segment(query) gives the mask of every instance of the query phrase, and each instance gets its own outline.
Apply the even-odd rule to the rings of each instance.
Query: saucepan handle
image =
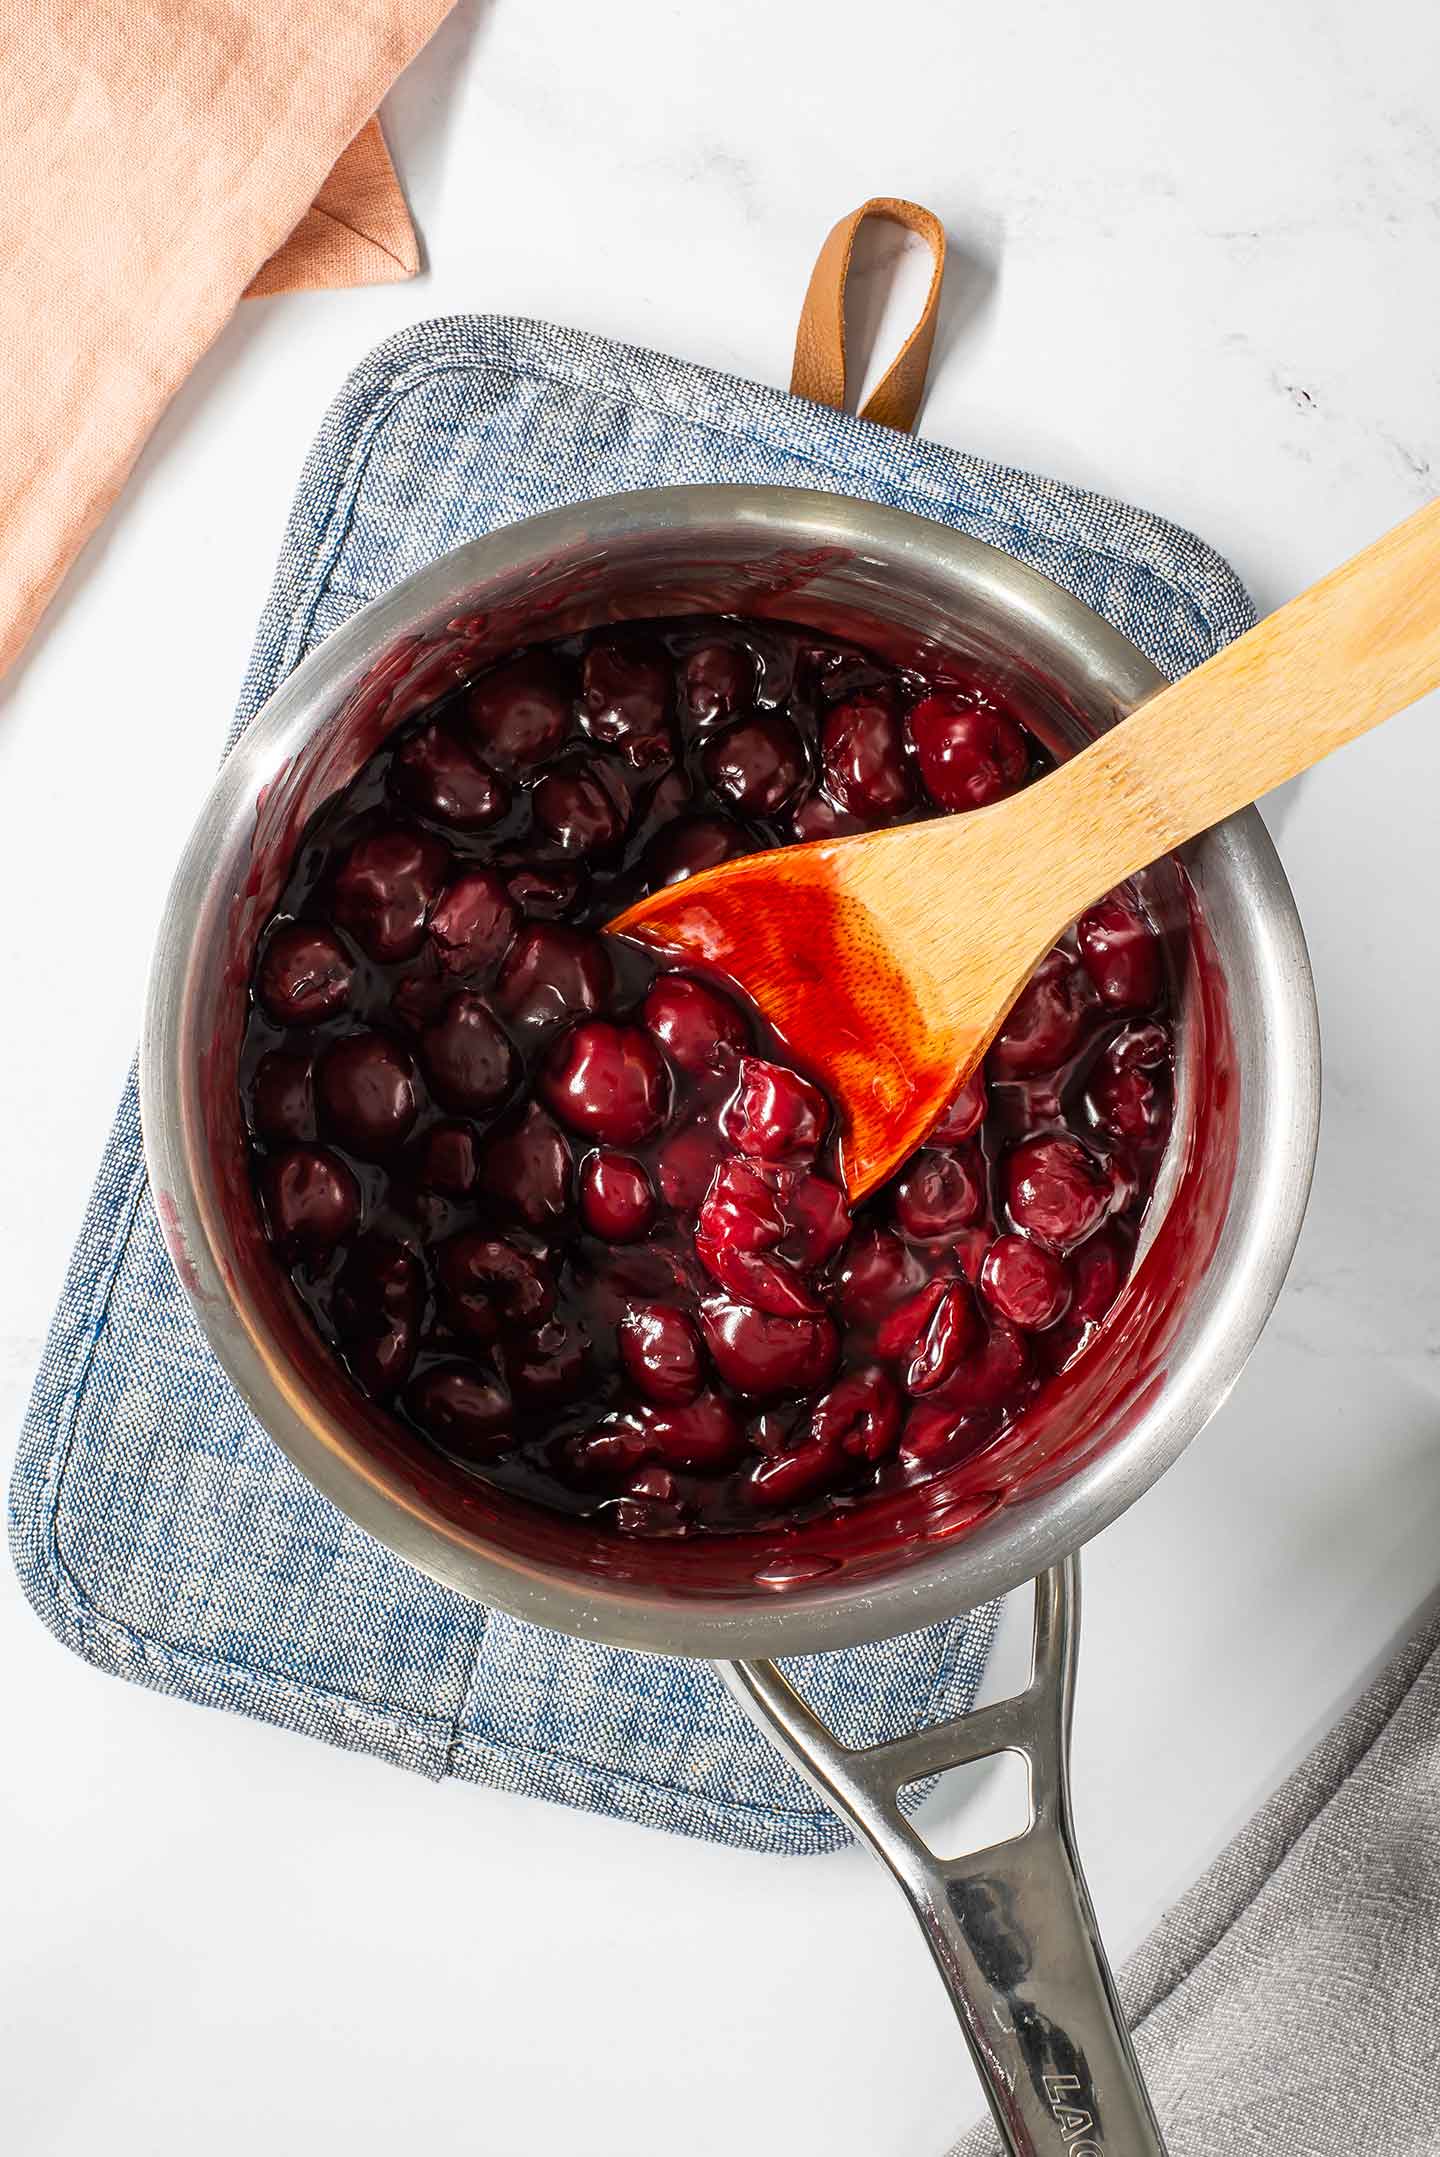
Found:
[[[843,1746],[770,1661],[721,1663],[721,1677],[748,1714],[888,1867],[913,1911],[949,1992],[986,2091],[1004,2147],[1014,2157],[1165,2157],[1164,2146],[1126,2031],[1074,1846],[1068,1790],[1068,1755],[1079,1616],[1079,1564],[1073,1557],[1036,1581],[1034,1665],[1030,1684],[1018,1695],[870,1749]],[[1029,1827],[1015,1838],[950,1861],[934,1857],[899,1808],[899,1792],[924,1777],[1004,1751],[1019,1753],[1028,1763],[1032,1815]]]

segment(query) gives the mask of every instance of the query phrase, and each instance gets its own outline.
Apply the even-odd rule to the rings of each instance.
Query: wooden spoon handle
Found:
[[[1440,500],[1435,500],[1170,688],[1158,694],[1047,780],[1042,791],[1056,790],[1049,814],[1069,860],[1065,879],[1073,913],[1115,883],[1259,797],[1440,685]]]

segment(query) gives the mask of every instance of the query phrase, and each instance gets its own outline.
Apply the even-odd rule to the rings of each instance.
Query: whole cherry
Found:
[[[1013,1235],[998,1237],[986,1253],[980,1272],[980,1287],[994,1311],[1013,1324],[1028,1330],[1046,1329],[1063,1317],[1070,1300],[1070,1283],[1062,1262],[1050,1251],[1026,1237]]]
[[[914,788],[902,726],[893,697],[873,692],[856,694],[834,707],[826,717],[821,739],[824,785],[831,800],[865,824],[885,824],[904,814],[912,804]]]
[[[1091,1234],[1105,1218],[1111,1203],[1111,1181],[1094,1157],[1072,1136],[1054,1135],[1028,1139],[1011,1151],[1005,1165],[1007,1205],[1015,1225],[1058,1252],[1065,1252]]]
[[[449,864],[448,848],[435,836],[393,825],[358,841],[343,860],[336,876],[332,900],[335,920],[369,957],[383,964],[411,958],[422,944],[428,914],[440,892]]]
[[[390,770],[389,790],[401,803],[420,814],[461,831],[478,831],[502,819],[509,807],[510,791],[505,782],[463,741],[441,723],[432,723],[400,744]]]
[[[909,714],[909,727],[925,789],[942,809],[959,812],[999,802],[1023,784],[1029,768],[1029,752],[1023,731],[990,703],[966,692],[945,690],[921,699]]]
[[[624,1148],[651,1137],[662,1127],[669,1109],[670,1083],[664,1061],[651,1035],[641,1028],[595,1018],[577,1023],[560,1038],[540,1072],[539,1092],[556,1116],[568,1127],[603,1144]]]
[[[515,1072],[515,1056],[507,1035],[482,995],[464,991],[452,994],[439,1016],[423,1029],[420,1045],[420,1061],[434,1096],[447,1108],[478,1113],[496,1107],[509,1092]]]
[[[494,869],[473,869],[461,874],[443,890],[429,918],[428,932],[442,967],[449,973],[483,979],[491,974],[508,947],[516,922],[516,907],[504,881]]]
[[[622,1365],[635,1388],[649,1401],[665,1404],[689,1403],[697,1396],[703,1383],[704,1355],[699,1335],[689,1314],[675,1306],[637,1301],[630,1304],[617,1328],[617,1341]]]
[[[645,997],[640,1016],[676,1068],[695,1078],[706,1078],[735,1069],[739,1055],[749,1047],[752,1031],[748,1020],[731,997],[693,977],[668,972],[659,976]]]
[[[564,671],[551,656],[531,652],[497,666],[473,685],[466,700],[465,721],[479,744],[504,764],[523,767],[545,760],[563,746],[573,727],[573,689]]]
[[[713,791],[746,817],[772,817],[780,812],[796,793],[807,769],[804,747],[793,723],[777,714],[760,714],[737,722],[709,742],[701,759],[707,781]]]
[[[656,1194],[644,1164],[629,1154],[608,1147],[589,1152],[582,1164],[579,1181],[579,1201],[582,1220],[590,1233],[612,1244],[629,1244],[646,1237],[656,1213]]]
[[[409,1134],[419,1110],[414,1063],[406,1051],[382,1034],[362,1031],[333,1042],[319,1062],[315,1083],[320,1119],[326,1133],[363,1158],[379,1158],[397,1148]]]
[[[268,1014],[282,1025],[309,1025],[334,1016],[347,1005],[354,968],[350,956],[332,929],[304,922],[283,922],[266,940],[257,975],[257,993]]]

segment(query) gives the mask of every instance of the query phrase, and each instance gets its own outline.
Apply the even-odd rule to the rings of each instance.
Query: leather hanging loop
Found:
[[[920,318],[885,375],[860,411],[859,417],[903,431],[913,430],[923,397],[934,338],[946,256],[945,230],[931,210],[898,198],[873,198],[835,225],[822,246],[809,282],[798,328],[790,388],[793,394],[843,410],[846,396],[845,294],[856,238],[862,223],[871,216],[894,223],[924,239],[933,254],[933,273]]]

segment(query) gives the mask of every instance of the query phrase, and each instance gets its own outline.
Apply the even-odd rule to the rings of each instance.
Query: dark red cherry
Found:
[[[1140,1144],[1153,1144],[1165,1130],[1167,1104],[1149,1077],[1140,1068],[1118,1069],[1102,1064],[1095,1070],[1085,1099],[1094,1124],[1110,1136]]]
[[[876,1334],[876,1351],[883,1358],[905,1363],[904,1380],[907,1391],[916,1395],[945,1385],[980,1337],[980,1327],[972,1289],[962,1280],[942,1276],[932,1281],[887,1316]]]
[[[968,1414],[991,1413],[999,1409],[1018,1405],[1015,1396],[1028,1381],[1031,1367],[1031,1353],[1023,1334],[997,1317],[979,1350],[966,1356],[944,1387],[943,1397],[947,1403]]]
[[[1070,1300],[1070,1283],[1064,1266],[1054,1254],[1024,1236],[1012,1235],[999,1237],[990,1247],[981,1266],[980,1285],[992,1309],[1012,1324],[1027,1330],[1042,1330],[1056,1323],[1065,1313]]]
[[[1137,907],[1115,892],[1081,915],[1075,931],[1081,959],[1103,1002],[1114,1009],[1140,1009],[1156,1001],[1160,986],[1160,956],[1158,938]]]
[[[574,863],[554,862],[541,865],[517,868],[507,867],[505,873],[508,891],[517,908],[530,919],[556,920],[575,910],[585,887],[584,871]]]
[[[413,811],[463,831],[481,830],[505,816],[511,793],[506,783],[446,727],[433,722],[402,743],[396,751],[389,777],[390,792]]]
[[[664,1138],[657,1157],[657,1174],[661,1195],[668,1207],[681,1214],[694,1213],[709,1187],[723,1151],[723,1144],[708,1118],[698,1118]]]
[[[705,983],[687,976],[667,972],[656,979],[645,999],[640,1016],[677,1068],[694,1077],[710,1076],[734,1069],[738,1055],[750,1046],[751,1030],[748,1020],[731,998]]]
[[[812,1439],[792,1448],[769,1455],[756,1462],[739,1485],[740,1495],[757,1508],[792,1507],[821,1492],[834,1481],[846,1464],[844,1456],[831,1444]]]
[[[450,862],[445,844],[432,835],[392,827],[361,840],[348,852],[336,878],[332,902],[336,921],[372,959],[389,964],[412,957],[421,947],[427,916],[439,893]]]
[[[618,749],[637,769],[668,763],[674,754],[670,725],[671,671],[662,648],[644,639],[597,641],[586,654],[582,672],[581,719],[587,733],[598,743]]]
[[[977,1220],[984,1207],[981,1166],[976,1160],[951,1152],[926,1149],[914,1156],[894,1191],[895,1220],[902,1234],[918,1242],[945,1242]]]
[[[479,1144],[474,1128],[465,1122],[443,1121],[432,1126],[418,1144],[417,1179],[421,1187],[447,1197],[462,1198],[474,1194],[479,1180]]]
[[[421,1035],[420,1058],[435,1099],[450,1109],[481,1111],[495,1107],[508,1093],[514,1076],[515,1058],[510,1042],[483,997],[465,990],[452,995],[440,1016],[426,1027]]]
[[[744,1449],[744,1430],[737,1412],[721,1394],[707,1390],[685,1404],[645,1407],[641,1412],[642,1425],[664,1461],[677,1468],[714,1472],[734,1466]]]
[[[573,721],[573,698],[567,674],[553,658],[541,653],[530,653],[503,663],[473,685],[466,700],[465,721],[481,745],[504,764],[527,766],[544,760],[561,748],[570,734]]]
[[[591,1344],[582,1328],[554,1318],[512,1345],[506,1357],[506,1371],[513,1391],[537,1410],[575,1398],[585,1387],[591,1372]]]
[[[261,1183],[266,1209],[278,1241],[296,1251],[314,1254],[333,1247],[350,1233],[360,1217],[360,1190],[353,1173],[339,1157],[322,1147],[294,1146],[267,1157],[261,1168]]]
[[[746,817],[774,817],[792,799],[807,771],[803,742],[792,722],[779,714],[762,714],[737,722],[709,742],[701,762],[709,787]]]
[[[1081,1323],[1097,1323],[1112,1306],[1124,1282],[1129,1268],[1129,1252],[1112,1229],[1106,1229],[1089,1240],[1074,1254],[1070,1262],[1072,1290],[1070,1313],[1072,1320]]]
[[[721,1134],[742,1151],[772,1162],[813,1155],[824,1136],[829,1119],[828,1105],[817,1089],[796,1072],[757,1057],[741,1058],[736,1090],[720,1115]]]
[[[579,1182],[579,1201],[582,1220],[590,1233],[612,1243],[631,1243],[646,1235],[652,1223],[656,1207],[655,1193],[644,1165],[626,1153],[602,1148],[589,1154],[582,1165]]]
[[[348,1001],[354,965],[333,930],[311,924],[291,921],[281,924],[268,938],[257,975],[258,996],[270,1016],[283,1025],[307,1025],[331,1017],[344,1008]]]
[[[851,1229],[851,1215],[844,1192],[827,1178],[803,1171],[781,1171],[788,1181],[783,1205],[787,1226],[785,1251],[806,1268],[820,1267],[844,1246]]]
[[[905,747],[903,728],[893,698],[878,690],[852,696],[834,707],[825,719],[821,742],[825,790],[833,802],[867,824],[885,824],[906,813],[913,801],[913,782]]]
[[[653,1136],[664,1122],[669,1109],[670,1083],[665,1064],[652,1037],[641,1028],[592,1018],[575,1025],[557,1042],[539,1076],[538,1090],[557,1117],[571,1129],[605,1144],[629,1146]]]
[[[941,1147],[961,1144],[976,1133],[983,1122],[989,1102],[983,1072],[977,1069],[955,1094],[930,1136],[928,1144]]]
[[[786,1259],[729,1243],[716,1243],[703,1234],[696,1234],[696,1250],[701,1262],[714,1280],[740,1300],[775,1316],[800,1316],[820,1314],[824,1307],[822,1299]]]
[[[524,925],[515,936],[500,971],[496,992],[497,1005],[520,1031],[533,1035],[552,1030],[570,1019],[598,1011],[611,993],[614,976],[610,955],[599,937],[557,924]]]
[[[906,1417],[899,1452],[900,1466],[917,1476],[931,1476],[962,1459],[988,1434],[974,1412],[960,1405],[930,1396],[916,1401]]]
[[[390,1393],[404,1381],[415,1359],[424,1292],[420,1267],[413,1253],[391,1239],[372,1234],[360,1238],[350,1251],[337,1277],[333,1308],[337,1325],[350,1364],[366,1389],[377,1394]]]
[[[836,1276],[840,1309],[847,1323],[864,1329],[878,1325],[890,1307],[922,1286],[926,1277],[923,1262],[896,1236],[884,1228],[866,1227],[856,1233],[845,1252]]]
[[[481,1179],[489,1195],[537,1229],[549,1228],[569,1210],[572,1166],[569,1145],[560,1129],[538,1104],[532,1102],[516,1118],[509,1120],[486,1140],[481,1154]]]
[[[427,928],[443,969],[458,975],[486,976],[496,967],[509,944],[516,920],[516,908],[503,879],[492,869],[471,869],[445,887],[433,911]]]
[[[440,1247],[436,1263],[446,1316],[455,1328],[485,1343],[496,1338],[501,1326],[532,1332],[550,1317],[555,1307],[555,1286],[547,1268],[535,1256],[479,1229],[454,1236]]]
[[[310,1058],[275,1050],[264,1057],[257,1067],[252,1084],[252,1111],[254,1127],[261,1137],[274,1144],[285,1141],[310,1141],[315,1135],[315,1109]]]
[[[575,770],[549,772],[530,796],[536,825],[554,843],[577,857],[613,853],[624,841],[629,807],[617,774],[613,780],[605,766],[597,762]]]
[[[843,1192],[828,1180],[805,1171],[763,1163],[746,1156],[731,1156],[720,1164],[699,1211],[697,1239],[748,1254],[778,1250],[784,1258],[807,1270],[821,1266],[845,1243],[851,1220]],[[810,1302],[774,1304],[757,1294],[748,1298],[769,1309],[814,1308]],[[729,1283],[729,1276],[711,1264],[710,1270]]]
[[[621,1363],[635,1388],[650,1401],[668,1404],[688,1403],[699,1393],[703,1380],[703,1350],[693,1320],[676,1306],[635,1301],[628,1307],[616,1331]]]
[[[722,1295],[708,1296],[702,1308],[702,1327],[709,1352],[722,1379],[736,1391],[755,1398],[810,1391],[825,1381],[839,1353],[834,1326],[826,1316],[791,1318],[772,1316]]]
[[[1093,989],[1066,950],[1056,949],[1047,955],[1011,1009],[988,1055],[990,1076],[1003,1079],[1027,1077],[1056,1070],[1076,1052],[1093,1009]]]
[[[1063,1254],[1093,1232],[1105,1218],[1111,1203],[1111,1181],[1101,1166],[1074,1137],[1056,1135],[1030,1138],[1012,1150],[1005,1164],[1005,1188],[1010,1215],[1016,1226]]]
[[[570,1467],[582,1482],[605,1487],[628,1481],[653,1455],[655,1447],[648,1434],[634,1417],[628,1415],[609,1418],[591,1430],[567,1440],[563,1453]]]
[[[1143,1069],[1148,1070],[1162,1067],[1169,1062],[1171,1042],[1168,1030],[1156,1021],[1123,1027],[1110,1043],[1105,1053],[1107,1062],[1118,1070]]]
[[[356,1337],[345,1349],[345,1355],[353,1373],[367,1393],[377,1397],[391,1394],[404,1382],[415,1362],[418,1346],[417,1322],[403,1317],[389,1317],[377,1321],[372,1331]]]
[[[797,841],[808,842],[855,834],[867,828],[860,819],[838,807],[823,794],[812,795],[794,811],[792,826]]]
[[[754,704],[757,681],[757,656],[751,647],[719,642],[698,647],[684,662],[681,689],[682,709],[690,725],[698,729],[722,722],[750,710]]]
[[[982,807],[1005,798],[1023,784],[1029,768],[1029,752],[1023,732],[989,703],[977,701],[969,692],[946,690],[923,698],[910,712],[909,724],[923,781],[933,800],[944,810],[961,811]]]
[[[465,1461],[485,1462],[500,1457],[513,1444],[510,1398],[497,1379],[476,1365],[454,1362],[433,1366],[411,1384],[404,1399],[409,1413],[426,1433],[447,1452]]]
[[[701,1205],[697,1225],[699,1234],[715,1243],[750,1252],[764,1251],[780,1244],[788,1227],[781,1203],[778,1177],[782,1174],[744,1156],[731,1156],[719,1164]]]
[[[661,1504],[649,1498],[626,1495],[617,1499],[605,1508],[605,1513],[618,1533],[631,1537],[652,1540],[681,1537],[689,1531],[683,1509],[677,1505]]]
[[[889,1374],[877,1364],[866,1364],[851,1370],[816,1401],[811,1417],[811,1435],[819,1443],[865,1461],[878,1461],[894,1450],[900,1434],[901,1398]]]
[[[349,1035],[334,1043],[319,1062],[315,1083],[320,1118],[326,1131],[353,1152],[367,1158],[379,1158],[398,1147],[409,1134],[419,1110],[414,1065],[408,1053],[385,1036],[370,1031]]]
[[[679,819],[657,833],[646,848],[644,862],[646,888],[652,891],[680,882],[746,852],[748,843],[742,830],[727,819],[716,815]]]

